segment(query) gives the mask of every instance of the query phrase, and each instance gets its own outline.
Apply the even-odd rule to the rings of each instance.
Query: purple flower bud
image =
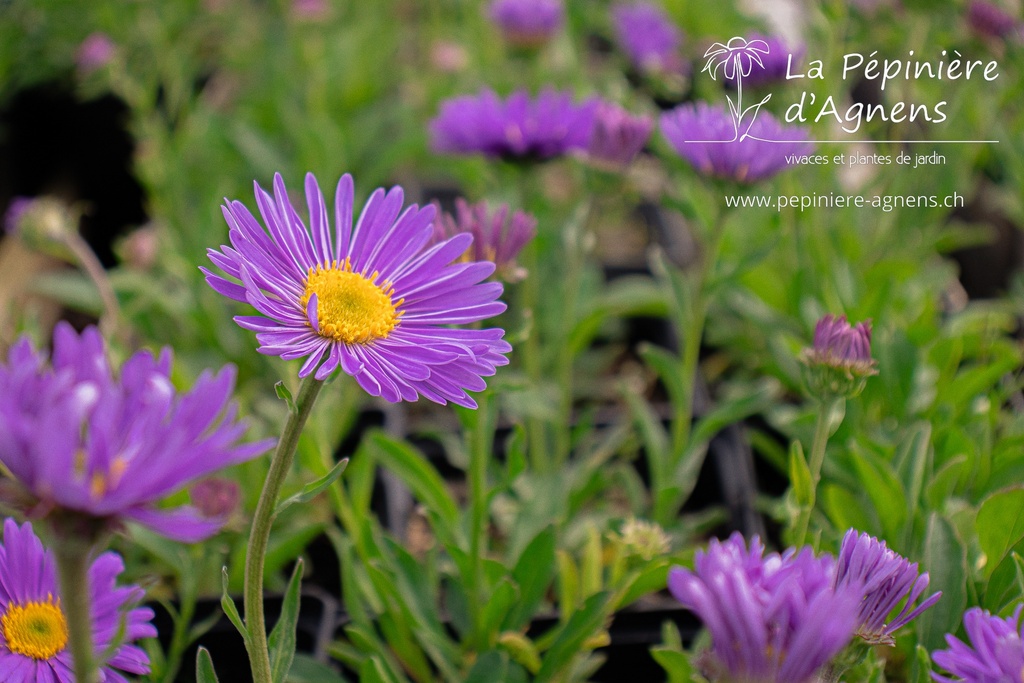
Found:
[[[866,378],[877,373],[876,362],[870,355],[871,332],[870,321],[865,321],[851,327],[844,315],[838,317],[828,314],[819,320],[815,328],[813,347],[805,349],[800,357],[806,368],[805,376],[811,395],[821,398],[842,397],[850,398],[860,393],[866,384]]]
[[[594,126],[588,147],[587,156],[591,161],[617,169],[624,168],[631,163],[649,139],[654,123],[651,117],[643,115],[634,116],[624,109],[612,103],[602,102],[595,111]]]
[[[1024,605],[1019,605],[1011,617],[1001,618],[977,607],[966,610],[963,622],[970,646],[950,634],[945,635],[949,649],[936,651],[932,656],[934,663],[958,678],[954,679],[933,673],[934,680],[943,683],[998,683],[1021,680],[1021,674],[1024,669],[1024,629],[1019,621]]]
[[[828,314],[818,321],[815,328],[813,352],[824,362],[831,364],[851,364],[872,362],[870,347],[871,335],[870,321],[859,322],[856,326],[851,326],[844,315],[838,317]]]
[[[974,31],[983,36],[998,39],[1005,39],[1015,34],[1020,35],[1021,22],[1015,17],[996,4],[983,0],[972,0],[969,4],[967,10],[967,22]]]
[[[83,40],[76,54],[76,62],[79,68],[86,74],[104,66],[110,62],[114,55],[115,45],[107,34],[100,32],[94,32]]]
[[[237,509],[241,495],[240,487],[238,483],[232,480],[218,477],[210,477],[199,482],[191,488],[190,495],[193,504],[204,518],[227,518]]]
[[[927,588],[930,579],[927,573],[918,574],[918,566],[888,548],[885,543],[865,533],[859,534],[851,528],[843,538],[836,571],[835,586],[836,591],[850,591],[860,597],[860,607],[858,617],[857,635],[871,644],[894,644],[892,633],[911,621],[941,598],[941,592],[934,593],[914,609],[914,604]],[[904,599],[903,608],[891,621],[887,621],[889,615]]]
[[[516,258],[521,250],[535,235],[537,222],[534,217],[519,210],[509,216],[510,207],[506,204],[499,206],[493,213],[489,212],[485,201],[470,205],[459,197],[456,201],[456,211],[454,216],[437,210],[439,218],[434,222],[434,243],[438,243],[467,232],[473,236],[473,244],[462,257],[468,261],[490,261],[496,264],[496,273],[503,279],[510,282],[521,280],[527,273],[516,265]]]
[[[538,47],[548,42],[561,27],[564,21],[564,11],[561,0],[493,0],[489,7],[489,17],[500,28],[506,41],[512,46],[526,48]]]

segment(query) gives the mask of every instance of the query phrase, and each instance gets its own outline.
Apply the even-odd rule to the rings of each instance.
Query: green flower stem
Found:
[[[78,683],[94,683],[99,680],[92,642],[92,623],[88,574],[90,562],[90,545],[70,539],[62,539],[63,542],[55,544],[55,553],[61,593],[61,607],[67,620],[69,649],[71,653],[75,678]]]
[[[817,417],[810,455],[809,468],[811,479],[810,497],[806,505],[801,506],[799,515],[795,525],[796,533],[794,537],[795,547],[800,548],[805,542],[809,525],[809,519],[815,505],[817,488],[819,483],[831,426],[832,416],[840,399],[830,399],[821,402]]]
[[[63,238],[64,244],[78,262],[79,265],[97,289],[100,296],[104,310],[100,320],[100,328],[105,337],[115,336],[123,329],[121,311],[117,297],[105,270],[88,243],[76,231],[72,231]]]
[[[244,582],[244,615],[246,628],[249,634],[248,652],[254,683],[271,683],[270,663],[263,602],[263,581],[265,558],[275,510],[282,486],[291,467],[299,438],[323,383],[310,375],[302,381],[298,394],[272,458],[270,468],[254,514],[246,556]]]
[[[467,591],[473,627],[473,637],[479,650],[486,649],[482,620],[484,572],[483,563],[487,547],[487,541],[489,516],[487,474],[487,467],[493,441],[492,422],[490,412],[490,404],[487,392],[482,392],[478,397],[478,408],[475,414],[476,419],[471,437],[470,450],[469,489],[471,509],[471,527],[470,544],[471,574]]]

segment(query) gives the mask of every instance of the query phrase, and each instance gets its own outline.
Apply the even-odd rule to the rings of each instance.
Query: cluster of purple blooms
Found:
[[[695,612],[711,635],[712,645],[702,664],[712,680],[746,681],[753,683],[808,683],[848,645],[855,634],[871,643],[892,643],[892,633],[935,603],[942,594],[934,593],[914,608],[914,603],[928,586],[928,574],[918,574],[918,567],[887,548],[885,543],[851,530],[845,535],[838,559],[826,554],[816,558],[810,548],[765,554],[764,546],[756,536],[748,545],[738,533],[723,542],[714,539],[706,551],[697,551],[693,570],[674,566],[667,581],[670,591],[686,607]],[[905,600],[903,610],[891,621],[886,621],[893,609]]]

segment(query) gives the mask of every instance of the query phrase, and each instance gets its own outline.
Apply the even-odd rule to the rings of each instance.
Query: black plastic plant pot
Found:
[[[175,679],[176,683],[195,683],[196,654],[200,645],[210,652],[220,683],[251,683],[253,679],[249,669],[247,653],[241,636],[223,613],[219,599],[203,599],[197,603],[194,623],[200,623],[216,614],[221,615],[210,630],[189,646],[183,656],[180,669]],[[338,603],[334,598],[315,587],[302,590],[296,636],[296,652],[305,654],[322,663],[328,663],[327,649],[333,636],[334,627],[338,619]],[[161,647],[165,649],[169,647],[174,625],[169,613],[159,604],[149,605],[156,612],[153,622],[158,631]],[[283,596],[275,595],[265,597],[265,612],[268,629],[273,627],[279,617],[283,601]],[[242,602],[240,595],[235,601],[241,612]]]

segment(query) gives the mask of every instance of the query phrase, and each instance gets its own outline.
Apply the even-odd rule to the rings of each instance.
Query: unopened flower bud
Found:
[[[211,518],[228,517],[237,509],[241,495],[239,484],[231,479],[212,477],[199,482],[192,487],[190,494],[193,504],[204,517]]]
[[[806,367],[805,377],[811,394],[822,399],[841,397],[851,398],[859,394],[865,386],[867,377],[877,374],[876,361],[872,358],[870,349],[871,333],[870,321],[861,322],[854,326],[849,325],[845,316],[838,317],[828,314],[818,321],[815,330],[813,347],[804,350],[801,359]]]

